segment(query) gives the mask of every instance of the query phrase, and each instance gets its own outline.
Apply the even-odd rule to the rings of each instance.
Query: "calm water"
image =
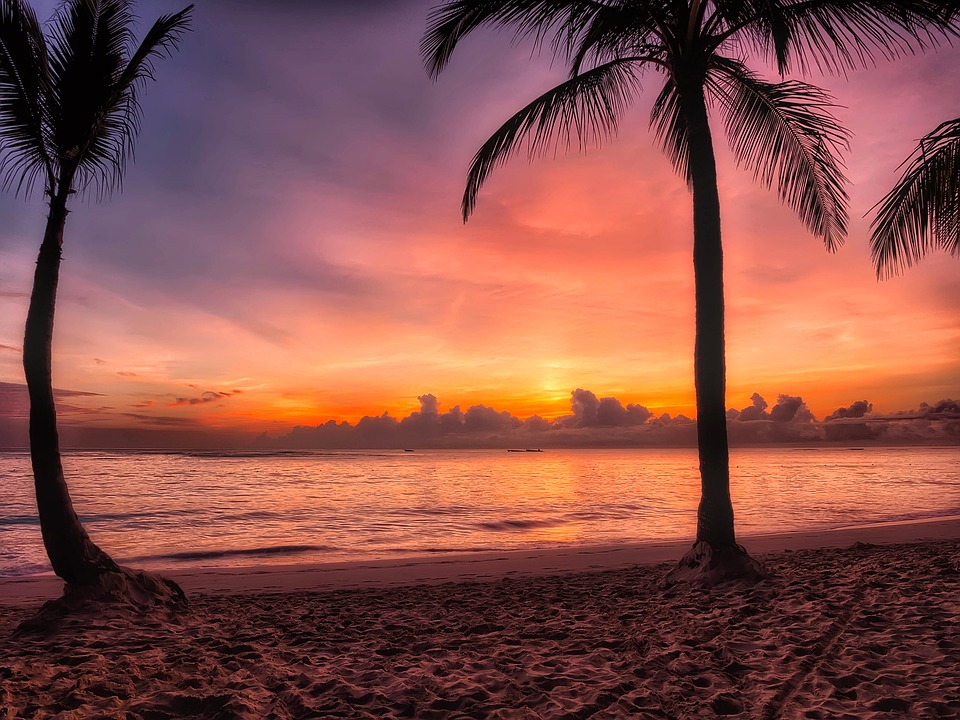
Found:
[[[301,453],[270,455],[182,453],[72,453],[63,461],[76,508],[94,539],[120,562],[144,567],[249,565],[377,558],[445,551],[472,551],[693,538],[699,490],[696,450],[553,450],[540,453],[510,453],[503,451],[456,451]],[[960,447],[905,449],[750,449],[731,452],[732,486],[740,534],[960,514]],[[28,454],[0,452],[0,577],[48,571],[35,512]]]

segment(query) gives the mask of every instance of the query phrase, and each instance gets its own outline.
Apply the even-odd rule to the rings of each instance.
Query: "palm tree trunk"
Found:
[[[683,95],[689,134],[689,163],[693,194],[694,218],[694,262],[696,305],[695,374],[698,442],[702,495],[698,511],[697,540],[716,548],[735,545],[734,520],[730,491],[726,418],[723,266],[718,185],[714,152],[702,93],[691,92]]]
[[[726,421],[723,271],[719,198],[715,158],[701,83],[693,82],[681,91],[684,115],[687,122],[688,158],[694,205],[694,260],[696,307],[695,356],[695,379],[698,441],[701,481],[701,499],[698,510],[696,543],[664,580],[667,585],[684,581],[709,586],[733,580],[754,581],[764,576],[763,566],[753,559],[736,543],[732,502],[730,497],[729,468]]]
[[[30,444],[37,502],[44,544],[55,573],[69,584],[89,585],[94,583],[103,573],[120,570],[113,560],[91,541],[74,510],[62,469],[52,383],[52,343],[55,306],[68,192],[62,190],[51,197],[50,210],[38,259],[24,337],[24,368],[30,399]]]

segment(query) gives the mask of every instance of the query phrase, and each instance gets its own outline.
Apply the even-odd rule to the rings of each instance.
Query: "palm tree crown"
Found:
[[[889,277],[918,262],[932,249],[941,249],[960,258],[960,117],[943,123],[921,140],[911,157],[904,163],[909,165],[896,185],[877,206],[878,212],[872,224],[871,255],[878,277]]]
[[[791,71],[840,72],[935,45],[951,32],[954,13],[941,3],[917,0],[449,0],[432,11],[420,48],[429,72],[435,78],[446,66],[460,40],[482,26],[512,28],[517,39],[544,46],[569,67],[569,79],[535,99],[505,122],[477,152],[470,167],[462,203],[464,221],[474,211],[479,190],[493,169],[522,148],[533,158],[555,147],[598,142],[613,134],[650,73],[660,75],[663,83],[652,105],[651,125],[665,152],[692,191],[694,228],[693,250],[696,302],[695,382],[702,496],[698,512],[697,543],[680,565],[681,576],[689,569],[709,584],[732,577],[756,577],[758,568],[735,542],[726,433],[723,281],[719,194],[709,112],[718,113],[736,160],[762,185],[775,188],[780,198],[831,251],[843,243],[847,230],[847,198],[840,154],[847,146],[847,134],[831,113],[832,99],[819,88],[798,80],[767,82],[745,63],[751,54],[772,62],[782,75]]]
[[[837,152],[846,147],[846,134],[830,114],[831,101],[825,92],[802,81],[767,83],[744,64],[749,53],[773,61],[780,73],[817,71],[842,72],[939,44],[947,18],[943,3],[921,1],[765,0],[730,1],[676,0],[452,0],[432,11],[421,48],[429,73],[435,77],[446,67],[459,41],[481,26],[513,27],[516,38],[548,43],[554,55],[569,63],[571,79],[542,95],[513,116],[480,149],[471,165],[462,206],[464,220],[474,211],[478,193],[492,169],[525,146],[529,157],[541,156],[557,145],[569,147],[575,135],[581,147],[613,135],[635,96],[641,92],[644,75],[651,71],[664,76],[664,84],[652,108],[651,125],[676,169],[689,180],[687,124],[681,98],[691,93],[703,95],[721,115],[729,142],[739,162],[766,186],[776,185],[781,197],[831,250],[841,244],[846,231],[846,197]]]
[[[0,139],[2,180],[5,188],[13,187],[19,192],[30,193],[39,177],[50,196],[60,190],[81,191],[94,187],[101,196],[118,187],[126,161],[131,155],[140,124],[139,92],[147,80],[152,79],[155,59],[174,50],[187,26],[192,7],[158,19],[138,45],[132,31],[134,17],[129,0],[71,0],[60,7],[50,23],[49,37],[45,36],[31,7],[23,0],[0,0]]]

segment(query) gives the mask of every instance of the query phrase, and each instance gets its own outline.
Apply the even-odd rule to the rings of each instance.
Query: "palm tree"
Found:
[[[736,159],[765,187],[776,187],[781,200],[797,212],[801,221],[834,252],[843,242],[847,227],[847,195],[839,153],[847,147],[847,134],[832,115],[830,96],[803,81],[767,82],[745,64],[749,51],[775,63],[781,75],[794,70],[840,72],[936,44],[946,31],[947,19],[941,3],[903,0],[469,0],[449,0],[432,10],[420,48],[430,75],[438,77],[461,39],[482,26],[513,28],[516,40],[532,40],[538,48],[545,45],[571,69],[568,79],[537,98],[506,121],[477,152],[470,167],[462,205],[464,222],[474,210],[479,190],[491,171],[523,147],[531,159],[558,145],[569,147],[576,135],[581,146],[611,137],[640,88],[644,74],[655,73],[664,80],[652,107],[651,126],[670,160],[692,190],[694,227],[693,250],[696,303],[695,381],[701,486],[696,542],[671,577],[693,577],[704,583],[759,576],[760,568],[736,542],[730,493],[726,423],[723,285],[720,210],[710,111],[717,111]]]
[[[943,123],[921,140],[914,152],[904,163],[909,165],[896,185],[875,207],[880,209],[872,224],[871,255],[878,277],[889,277],[918,262],[932,249],[938,248],[960,257],[960,117]]]
[[[49,212],[37,263],[24,337],[24,368],[30,399],[30,447],[43,542],[54,570],[69,585],[94,585],[105,573],[120,572],[115,562],[91,540],[75,513],[62,470],[51,373],[54,314],[65,222],[71,195],[95,190],[102,198],[120,185],[126,159],[130,157],[140,124],[139,95],[147,80],[153,78],[155,58],[172,53],[188,26],[192,7],[158,19],[137,46],[132,30],[133,16],[129,0],[68,0],[56,11],[46,37],[31,7],[23,0],[0,0],[0,169],[4,186],[29,195],[39,179],[49,200]]]

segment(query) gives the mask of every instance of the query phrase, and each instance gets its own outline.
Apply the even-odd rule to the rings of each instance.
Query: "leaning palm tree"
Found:
[[[878,212],[872,223],[871,255],[878,277],[890,277],[920,261],[930,250],[941,249],[960,258],[960,117],[943,123],[921,140],[914,152],[904,164],[910,163],[898,182],[877,206]]]
[[[730,493],[725,398],[724,310],[720,209],[710,112],[718,113],[736,159],[764,186],[775,187],[781,200],[797,212],[801,221],[834,252],[843,242],[847,227],[847,196],[839,153],[847,147],[847,135],[831,113],[832,99],[820,89],[801,81],[767,82],[745,64],[751,52],[773,62],[782,75],[792,70],[840,72],[936,44],[947,30],[943,3],[901,0],[495,0],[449,0],[433,9],[420,47],[429,73],[435,77],[446,67],[460,40],[482,26],[512,28],[518,40],[531,40],[537,48],[545,46],[570,69],[569,78],[537,98],[506,121],[477,152],[469,169],[462,207],[465,222],[475,208],[478,192],[492,170],[521,149],[534,158],[559,145],[569,147],[575,135],[582,146],[611,137],[648,74],[660,76],[663,84],[652,105],[651,126],[672,163],[693,192],[693,247],[696,305],[695,379],[701,484],[696,541],[672,577],[692,576],[705,583],[758,576],[760,568],[736,542]]]
[[[134,40],[132,6],[128,0],[67,0],[58,8],[45,35],[31,7],[23,0],[0,0],[0,170],[4,188],[28,195],[40,181],[50,206],[37,264],[24,337],[24,367],[30,400],[30,449],[42,538],[54,571],[70,586],[94,586],[105,574],[121,572],[115,562],[91,540],[73,508],[61,462],[52,380],[52,344],[54,313],[68,200],[76,193],[96,192],[101,198],[119,186],[126,159],[130,158],[140,122],[139,95],[146,81],[153,78],[155,58],[172,53],[187,28],[192,7],[158,19],[138,45]]]

